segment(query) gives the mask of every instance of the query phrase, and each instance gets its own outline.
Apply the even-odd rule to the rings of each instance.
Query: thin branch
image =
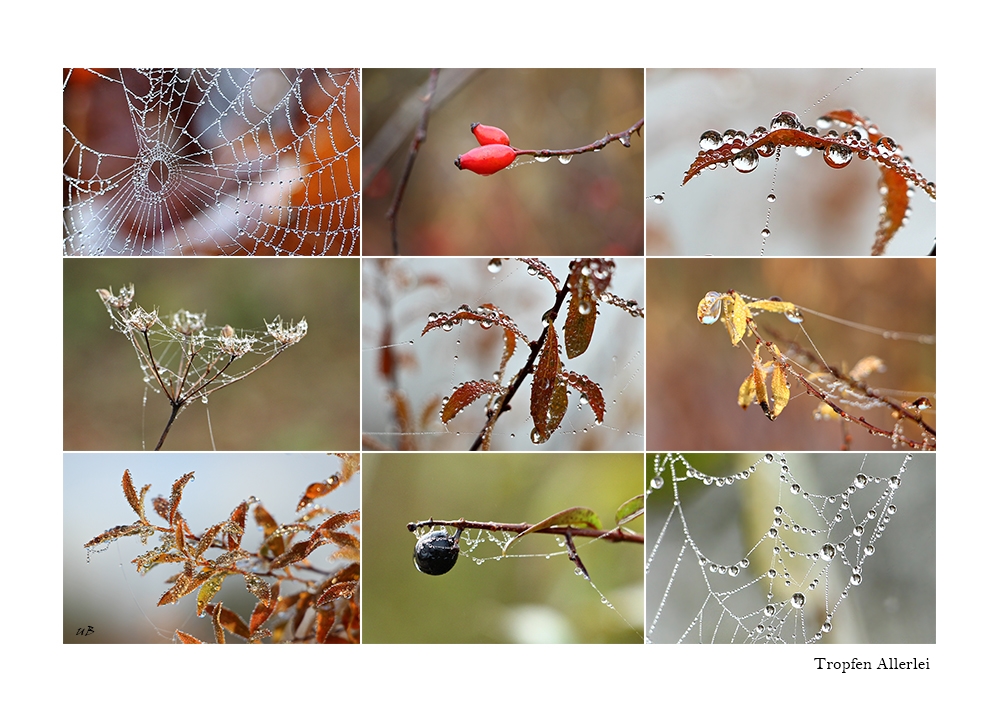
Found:
[[[405,166],[389,209],[386,214],[386,219],[390,222],[393,250],[394,255],[399,255],[398,232],[398,212],[401,205],[402,199],[420,147],[426,138],[428,123],[432,105],[432,101],[437,85],[439,69],[431,69],[428,81],[428,92],[420,99],[425,103],[420,122],[417,126]]]
[[[570,276],[568,275],[563,287],[557,294],[554,305],[543,315],[546,322],[545,328],[538,338],[530,344],[529,356],[526,363],[518,373],[514,381],[508,389],[497,406],[493,408],[493,413],[469,450],[476,451],[480,449],[488,433],[502,413],[510,409],[510,403],[519,388],[529,374],[533,372],[533,365],[545,342],[549,320],[554,321],[569,290],[569,282]]]
[[[515,149],[515,155],[531,155],[537,157],[570,156],[600,150],[613,141],[618,141],[626,148],[630,147],[630,137],[633,133],[638,134],[644,123],[644,118],[640,120],[627,130],[613,134],[608,133],[601,139],[582,147],[562,150],[555,150],[543,149],[539,150],[521,149]]]
[[[604,539],[614,542],[644,543],[644,535],[638,534],[624,527],[616,527],[610,530],[603,530],[586,527],[577,527],[555,526],[536,530],[531,533],[539,533],[563,536],[571,535],[581,537]],[[424,521],[407,523],[407,528],[411,533],[422,527],[437,526],[455,527],[460,533],[468,529],[475,529],[496,532],[523,533],[535,525],[527,523],[505,523],[468,521],[464,519],[445,521],[431,519]]]

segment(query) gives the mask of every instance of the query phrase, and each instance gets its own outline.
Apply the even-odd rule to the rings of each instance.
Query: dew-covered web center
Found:
[[[837,626],[838,616],[864,581],[868,566],[879,563],[878,546],[897,513],[896,492],[907,478],[906,469],[913,455],[891,455],[898,467],[889,474],[866,472],[867,455],[858,466],[856,457],[843,462],[849,483],[837,492],[828,492],[831,480],[814,480],[821,492],[809,491],[783,453],[767,453],[745,468],[722,475],[708,475],[692,465],[683,454],[656,454],[647,492],[647,517],[652,499],[673,496],[663,523],[649,519],[658,531],[647,539],[647,582],[646,641],[653,643],[814,643],[824,641]],[[741,513],[733,498],[744,500]]]
[[[64,76],[64,165],[63,250],[66,255],[342,255],[356,253],[360,234],[360,193],[356,183],[360,163],[359,70],[175,69],[73,70]]]

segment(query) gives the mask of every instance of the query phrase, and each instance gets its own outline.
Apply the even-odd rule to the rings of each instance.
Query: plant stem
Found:
[[[531,532],[565,536],[570,535],[581,537],[598,538],[616,542],[644,543],[644,535],[638,534],[623,527],[616,527],[610,530],[604,530],[582,527],[553,526]],[[419,528],[437,525],[456,528],[460,533],[467,529],[477,529],[496,532],[506,532],[519,534],[529,529],[534,525],[527,523],[504,523],[468,521],[464,519],[447,521],[429,519],[425,521],[407,523],[407,531],[414,532]]]

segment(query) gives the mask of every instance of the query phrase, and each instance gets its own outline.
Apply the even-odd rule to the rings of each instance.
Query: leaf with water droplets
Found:
[[[122,480],[122,486],[126,499],[132,508],[143,522],[146,522],[143,504],[135,489],[129,470],[125,469]],[[149,488],[148,484],[143,490],[143,498]]]
[[[200,617],[207,606],[221,588],[225,578],[231,573],[227,571],[223,571],[214,574],[210,577],[202,584],[198,594],[196,611]]]
[[[183,644],[203,644],[203,642],[197,638],[193,636],[178,629],[179,630],[175,630],[175,634],[178,639]]]
[[[86,548],[106,543],[121,537],[137,535],[148,529],[148,525],[146,525],[141,522],[137,522],[130,525],[120,525],[107,530],[83,545]]]
[[[234,550],[240,546],[246,523],[246,515],[248,508],[248,503],[243,500],[233,511],[229,519],[230,524],[226,526],[227,534],[227,546],[230,551]]]
[[[308,556],[314,549],[314,543],[310,541],[302,541],[295,544],[286,552],[272,562],[272,569],[278,569],[286,567],[291,564],[300,561]]]
[[[781,355],[776,345],[772,345],[773,353],[776,360],[773,365],[774,368],[771,379],[771,385],[774,401],[772,412],[769,416],[772,421],[780,414],[787,404],[790,398],[790,390],[785,375],[784,370],[777,360]]]
[[[167,516],[167,520],[172,526],[174,522],[174,518],[181,500],[183,490],[186,485],[194,476],[193,471],[184,475],[173,483],[169,505],[169,512]]]
[[[527,265],[531,269],[532,269],[549,281],[557,293],[560,289],[560,283],[549,267],[542,260],[535,258],[530,258],[520,257],[516,259],[521,261]]]
[[[487,394],[501,394],[505,389],[493,380],[477,380],[462,383],[451,395],[441,411],[441,421],[446,424],[465,408],[481,397]]]
[[[199,588],[204,581],[211,575],[207,573],[201,573],[194,575],[186,571],[177,576],[173,586],[164,593],[158,601],[157,606],[175,603],[181,598]]]
[[[279,535],[274,535],[279,526],[262,504],[256,503],[254,510],[254,515],[256,523],[261,527],[263,532],[265,541],[261,548],[261,555],[265,557],[279,557],[284,551],[284,539]]]
[[[526,343],[530,340],[524,335],[511,318],[491,304],[486,303],[474,310],[469,309],[467,305],[449,313],[439,313],[427,323],[421,332],[421,336],[432,330],[440,328],[447,332],[460,322],[466,320],[479,322],[487,327],[498,325],[505,330],[512,333]]]
[[[274,612],[277,606],[280,595],[280,581],[276,581],[274,585],[268,588],[266,595],[263,591],[258,593],[256,585],[251,591],[260,599],[252,613],[249,625],[249,629],[251,633],[255,633],[262,624],[268,620]],[[247,585],[250,590],[250,581],[248,580]]]
[[[582,394],[586,399],[596,418],[599,423],[603,423],[605,411],[605,403],[602,391],[599,385],[588,378],[584,375],[567,370],[564,374],[567,383]]]
[[[532,383],[530,409],[537,433],[538,443],[548,439],[554,429],[550,427],[550,408],[553,403],[553,397],[561,381],[559,376],[561,368],[558,339],[554,324],[550,320],[546,329],[546,338],[536,362]],[[565,397],[565,384],[561,388]]]
[[[564,327],[564,336],[567,358],[572,359],[584,353],[590,345],[598,313],[598,307],[589,288],[585,284],[578,288],[571,287],[571,296]],[[580,278],[585,281],[590,279]]]
[[[509,540],[505,545],[502,551],[503,556],[518,541],[526,535],[554,527],[574,527],[598,529],[602,528],[599,517],[593,510],[583,507],[572,507],[554,514],[538,523],[533,525]]]
[[[745,334],[747,326],[747,320],[750,316],[750,311],[740,294],[731,290],[728,295],[731,299],[724,301],[724,319],[730,334],[732,345],[737,346]]]
[[[344,582],[334,583],[323,591],[316,599],[315,605],[319,606],[330,602],[337,598],[346,598],[353,597],[357,589],[357,581]]]
[[[737,138],[730,143],[715,142],[714,137],[719,135],[713,131],[706,132],[701,139],[712,132],[713,140],[702,144],[702,149],[685,174],[682,185],[704,170],[719,165],[733,164],[742,172],[752,171],[757,163],[756,156],[767,157],[774,155],[778,146],[795,147],[803,156],[815,151],[822,154],[827,165],[836,169],[846,167],[855,155],[878,164],[881,178],[879,184],[882,201],[882,212],[871,253],[876,256],[884,253],[885,246],[903,224],[909,207],[909,187],[913,185],[923,190],[932,200],[936,200],[936,185],[918,172],[902,157],[900,146],[882,134],[878,127],[867,118],[848,108],[829,112],[823,119],[839,122],[852,129],[839,136],[835,134],[820,136],[814,129],[804,130],[795,122],[772,122],[771,130],[750,139]]]

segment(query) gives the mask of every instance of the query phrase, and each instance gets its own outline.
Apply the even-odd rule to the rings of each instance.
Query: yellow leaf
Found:
[[[731,325],[730,332],[732,342],[735,347],[740,342],[745,334],[747,326],[747,320],[750,316],[750,311],[745,302],[739,294],[733,291],[731,295],[733,304],[730,316]]]

